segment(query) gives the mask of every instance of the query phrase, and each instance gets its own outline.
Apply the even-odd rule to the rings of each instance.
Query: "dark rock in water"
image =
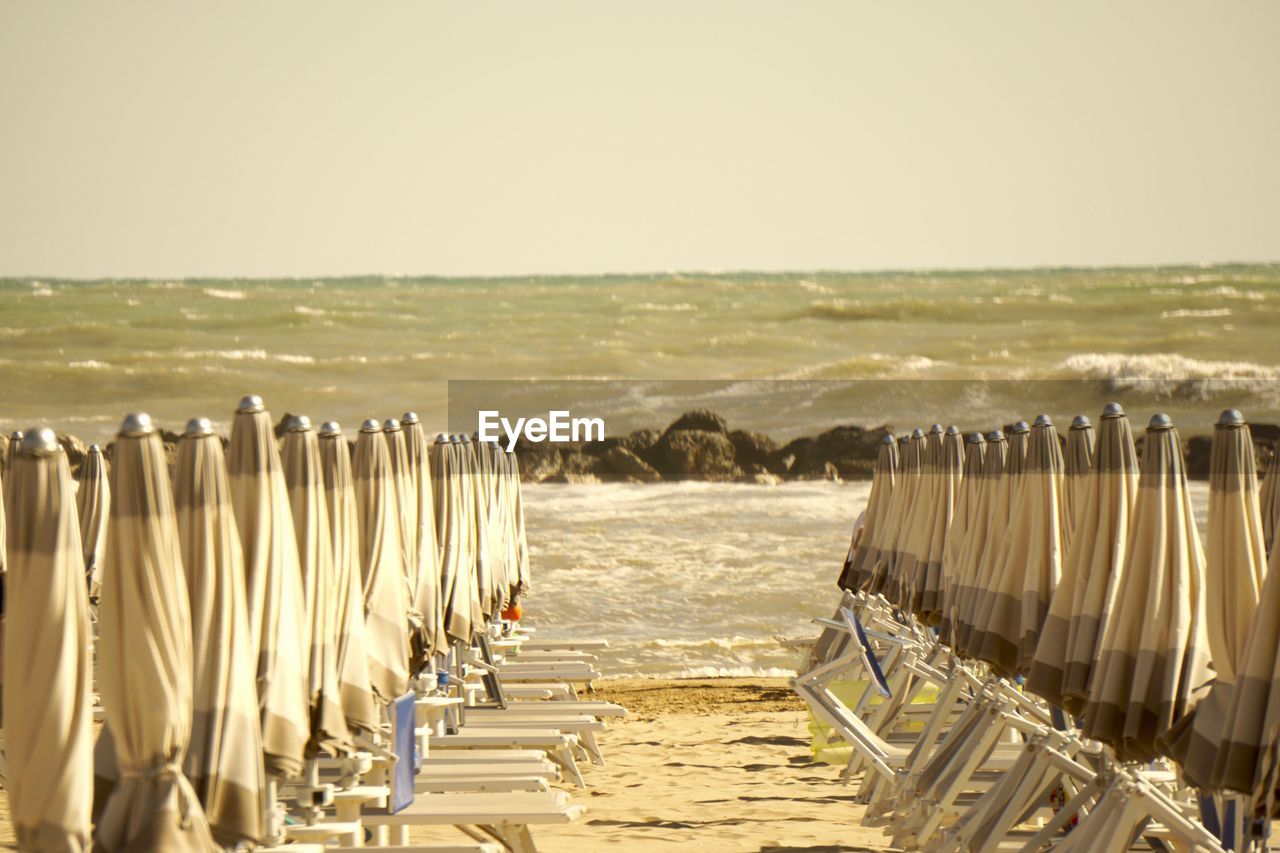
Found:
[[[597,483],[601,481],[601,472],[608,472],[601,460],[587,455],[578,450],[560,454],[561,464],[560,470],[555,474],[543,480],[543,482],[576,483]]]
[[[529,444],[518,451],[519,468],[522,480],[526,482],[541,482],[559,474],[562,469],[562,461],[560,451],[554,446],[546,444]]]
[[[674,432],[687,430],[713,432],[723,435],[728,435],[727,423],[724,418],[712,410],[701,409],[687,412],[679,417],[665,429],[664,435]]]
[[[797,475],[796,479],[807,481],[825,481],[840,482],[842,479],[836,465],[830,462],[825,462],[820,469],[807,471]]]
[[[734,446],[725,435],[719,432],[687,429],[667,430],[649,454],[649,460],[665,480],[689,480],[728,481],[740,478],[743,472],[735,465]]]
[[[637,430],[633,432],[623,440],[623,446],[643,459],[656,445],[662,434],[657,430],[647,428]]]
[[[827,465],[831,464],[840,479],[865,479],[872,475],[883,437],[892,431],[891,426],[885,425],[871,429],[854,426],[839,426],[825,432],[814,438],[798,438],[774,453],[769,465],[771,471],[805,479],[828,479]],[[786,465],[788,456],[795,458],[791,465]]]
[[[624,447],[614,447],[604,454],[604,462],[612,479],[624,478],[645,482],[655,482],[661,479],[658,472],[630,450]]]
[[[756,463],[746,466],[745,471],[745,481],[751,483],[762,485],[779,485],[783,482],[782,478],[771,472],[764,465]]]
[[[1183,446],[1184,457],[1186,462],[1186,475],[1192,479],[1207,479],[1209,475],[1212,439],[1210,436],[1195,435],[1197,436],[1184,437]]]
[[[769,436],[759,432],[740,430],[735,430],[729,433],[729,438],[735,450],[735,460],[740,467],[749,472],[750,466],[757,465],[767,467],[770,457],[778,449],[775,441]]]
[[[71,472],[73,477],[78,477],[84,461],[88,454],[89,446],[76,436],[67,434],[58,434],[58,440],[59,444],[66,454]]]

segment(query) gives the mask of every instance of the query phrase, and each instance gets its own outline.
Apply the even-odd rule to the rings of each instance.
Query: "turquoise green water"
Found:
[[[124,411],[143,408],[168,425],[200,413],[224,424],[241,394],[259,392],[275,412],[290,410],[348,422],[417,408],[431,425],[444,427],[448,378],[720,380],[710,401],[741,425],[787,434],[840,422],[947,419],[935,410],[944,401],[956,419],[1004,416],[1004,408],[970,388],[893,404],[874,385],[848,392],[847,380],[898,377],[946,379],[1080,379],[1086,391],[1053,390],[1042,406],[1058,415],[1086,410],[1106,397],[1139,393],[1127,379],[1156,376],[1163,384],[1142,388],[1143,404],[1213,408],[1225,398],[1245,404],[1253,418],[1276,415],[1275,381],[1280,374],[1280,265],[1205,268],[861,274],[838,273],[677,275],[462,280],[402,278],[202,281],[0,281],[0,424],[9,429],[41,420],[94,439],[108,435]],[[675,387],[650,382],[627,389],[648,402],[628,408],[622,427],[654,422],[699,400]],[[1228,395],[1208,381],[1216,378],[1236,379]]]

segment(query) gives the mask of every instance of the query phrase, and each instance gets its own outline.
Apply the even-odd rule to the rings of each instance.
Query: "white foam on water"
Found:
[[[1219,309],[1180,309],[1163,311],[1161,315],[1161,319],[1190,318],[1210,318],[1231,316],[1232,312],[1231,308],[1223,308]]]
[[[227,300],[243,300],[247,299],[247,294],[242,290],[236,290],[213,288],[204,288],[202,292],[209,297]]]

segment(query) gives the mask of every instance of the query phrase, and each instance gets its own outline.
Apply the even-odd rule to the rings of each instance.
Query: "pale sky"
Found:
[[[385,273],[450,275],[740,269],[844,269],[1127,264],[1280,259],[1280,2],[1224,2],[712,2],[283,2],[181,3],[0,0],[0,276],[259,276]]]

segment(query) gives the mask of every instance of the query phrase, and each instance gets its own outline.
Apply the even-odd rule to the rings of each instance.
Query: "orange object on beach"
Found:
[[[520,603],[513,603],[501,613],[502,618],[513,622],[518,621],[522,615],[522,609]]]

